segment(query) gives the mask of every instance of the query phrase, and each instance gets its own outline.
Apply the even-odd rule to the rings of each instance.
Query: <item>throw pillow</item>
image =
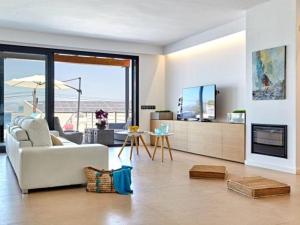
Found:
[[[30,141],[31,141],[33,146],[52,146],[52,143],[49,130],[48,124],[46,120],[44,119],[27,119],[22,121],[21,127],[26,130]]]
[[[12,136],[18,141],[28,141],[28,137],[26,131],[23,129],[19,127],[17,127],[11,130],[11,132]]]
[[[17,128],[21,128],[18,126],[14,125],[10,125],[8,129],[9,133],[11,133],[13,129]]]
[[[17,122],[17,125],[20,126],[21,126],[22,122],[25,120],[29,119],[33,119],[33,118],[29,116],[26,116],[19,118]]]
[[[52,134],[50,134],[53,146],[62,146],[63,144],[60,139],[56,136]]]
[[[16,116],[13,120],[13,125],[18,125],[18,121],[25,116]]]

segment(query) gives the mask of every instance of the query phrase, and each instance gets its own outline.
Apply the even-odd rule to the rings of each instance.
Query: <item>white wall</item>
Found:
[[[166,55],[166,109],[169,109],[176,113],[177,107],[177,101],[182,93],[182,88],[210,84],[216,84],[220,93],[217,97],[217,120],[224,120],[226,117],[226,113],[230,112],[235,109],[239,109],[244,108],[245,78],[246,74],[245,67],[245,55],[246,45],[245,32],[239,32],[224,37],[173,53]]]
[[[296,42],[296,0],[273,0],[253,8],[247,12],[246,22],[247,38],[247,96],[246,100],[247,116],[247,143],[246,150],[247,164],[295,173],[296,169],[296,53],[297,49]],[[286,78],[287,100],[253,101],[251,93],[252,89],[252,52],[263,49],[270,48],[283,45],[287,45],[287,71]],[[278,124],[288,124],[288,159],[284,159],[254,154],[251,154],[251,123]]]
[[[198,45],[229,35],[245,30],[245,17],[243,17],[239,19],[223,25],[217,27],[206,31],[205,32],[197,33],[184,39],[170,44],[166,46],[164,46],[163,50],[164,54],[168,54],[177,51],[181,50]]]
[[[296,84],[298,88],[296,88],[296,110],[297,128],[296,137],[298,137],[297,140],[297,159],[296,163],[297,167],[297,174],[300,174],[300,129],[300,84],[300,75],[299,77],[300,71],[300,0],[297,0],[296,3],[297,18],[296,20],[297,38],[296,36],[297,45],[296,50],[297,48],[297,67],[296,71],[297,75],[297,80]]]
[[[156,105],[156,110],[164,109],[165,103],[165,57],[161,55],[155,55],[157,56],[149,55],[140,55],[140,72],[139,76],[140,82],[139,91],[140,105]],[[140,108],[139,113],[140,125],[143,130],[150,130],[150,114],[151,110],[141,110]],[[150,140],[149,138],[145,138],[148,143]]]

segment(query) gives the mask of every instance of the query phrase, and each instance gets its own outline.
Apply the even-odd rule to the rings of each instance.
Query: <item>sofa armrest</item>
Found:
[[[61,136],[70,141],[77,144],[81,144],[83,139],[83,134],[84,133],[80,132],[74,131],[76,132],[64,132]]]
[[[83,168],[87,166],[92,166],[101,169],[108,169],[108,164],[109,160],[108,155],[108,147],[100,144],[93,144],[89,145],[54,146],[50,147],[35,147],[20,149],[20,177],[19,182],[21,189],[29,189],[49,187],[69,185],[78,184],[82,184],[86,182]]]

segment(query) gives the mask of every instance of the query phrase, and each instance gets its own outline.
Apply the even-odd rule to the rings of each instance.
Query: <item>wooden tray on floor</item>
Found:
[[[195,165],[190,169],[189,174],[190,178],[199,179],[211,178],[220,179],[224,179],[226,176],[226,167],[224,166],[205,165]]]
[[[256,198],[281,195],[289,194],[290,192],[290,186],[286,184],[273,180],[258,176],[256,177],[247,177],[236,179],[228,180],[227,185],[228,189],[247,196],[249,197]]]

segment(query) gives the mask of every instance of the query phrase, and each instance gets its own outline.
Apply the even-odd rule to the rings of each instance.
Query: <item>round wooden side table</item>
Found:
[[[164,145],[165,141],[166,141],[170,157],[171,160],[173,160],[173,158],[170,145],[169,139],[168,137],[175,134],[171,133],[161,134],[157,134],[155,133],[151,132],[149,133],[150,135],[155,137],[155,146],[152,158],[153,161],[154,159],[158,145],[159,140],[161,139],[161,145],[162,159],[162,163],[164,159]]]
[[[131,143],[130,157],[130,161],[132,159],[133,147],[135,143],[137,154],[139,154],[139,141],[140,139],[147,152],[151,160],[151,155],[147,147],[142,135],[146,132],[142,131],[134,132],[124,131],[120,131],[122,132],[117,132],[115,133],[126,134],[127,136],[118,155],[119,158],[121,154],[127,143],[128,139],[130,139]]]

